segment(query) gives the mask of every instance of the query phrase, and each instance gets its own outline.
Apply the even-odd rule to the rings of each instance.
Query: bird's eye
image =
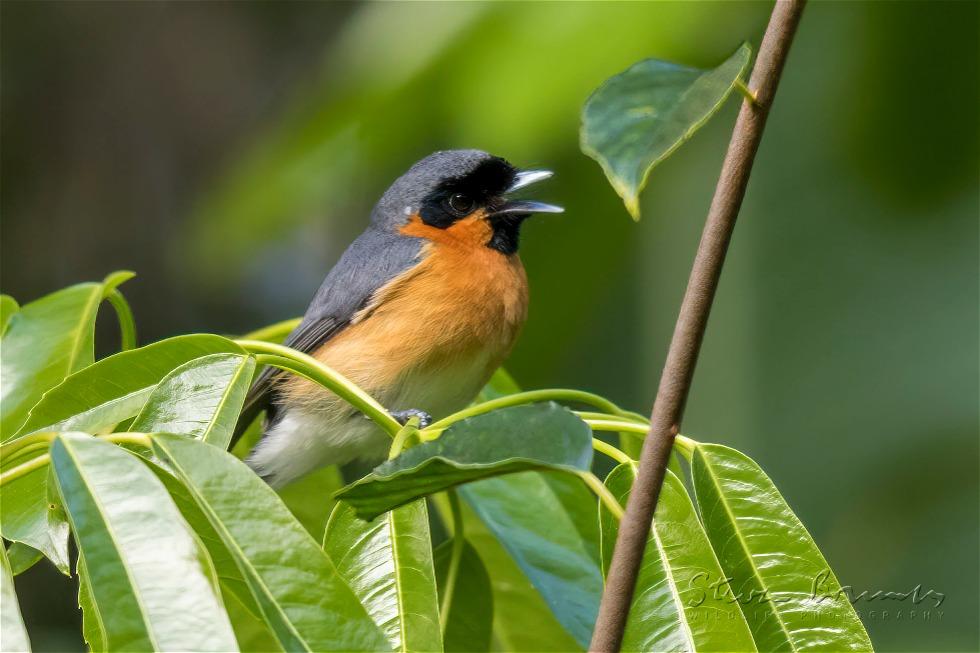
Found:
[[[458,193],[451,196],[448,201],[449,207],[456,213],[460,215],[467,215],[473,208],[474,204],[474,200],[467,195]]]

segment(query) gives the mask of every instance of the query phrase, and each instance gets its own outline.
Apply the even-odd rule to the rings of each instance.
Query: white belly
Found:
[[[392,439],[370,420],[328,391],[323,389],[323,401],[292,407],[282,406],[279,421],[265,434],[247,460],[248,464],[273,487],[280,487],[318,468],[333,464],[343,464],[358,458],[369,462],[380,462],[386,457]],[[393,387],[369,393],[390,410],[420,409],[439,419],[468,405],[475,397],[485,383],[489,361],[481,355],[478,360],[458,361],[451,367],[419,371]]]

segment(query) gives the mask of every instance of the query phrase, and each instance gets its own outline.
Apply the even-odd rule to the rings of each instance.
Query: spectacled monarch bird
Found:
[[[418,162],[390,186],[373,209],[367,229],[350,245],[317,291],[302,320],[283,344],[309,354],[342,374],[380,401],[401,424],[416,414],[424,425],[469,404],[509,353],[526,318],[528,298],[527,278],[517,251],[521,224],[533,213],[560,213],[563,208],[535,201],[508,198],[508,194],[553,175],[548,170],[520,171],[503,159],[478,150],[438,151]],[[246,462],[272,486],[282,486],[322,466],[383,458],[391,440],[382,430],[340,398],[315,383],[270,367],[263,371],[249,391],[235,437],[235,441],[263,409],[267,412],[263,435]]]

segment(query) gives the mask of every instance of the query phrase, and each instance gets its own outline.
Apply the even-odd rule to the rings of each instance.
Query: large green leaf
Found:
[[[212,576],[213,572],[196,539],[158,479],[133,455],[105,441],[82,434],[61,434],[52,442],[51,459],[57,481],[87,573],[89,606],[97,612],[107,650],[237,651],[238,646]]]
[[[740,452],[716,444],[698,444],[693,455],[692,470],[695,489],[704,527],[727,576],[731,578],[730,587],[742,606],[759,650],[803,650],[867,651],[873,648],[866,632],[835,576],[810,535],[767,476],[756,463]]]
[[[30,644],[26,629],[21,615],[14,585],[14,580],[4,545],[0,541],[0,634],[0,649],[3,653],[26,652],[30,651]]]
[[[296,481],[276,490],[277,493],[295,517],[315,539],[322,540],[327,523],[336,502],[332,494],[345,485],[338,466],[328,466],[306,475]]]
[[[621,648],[625,651],[755,651],[755,644],[740,607],[727,596],[716,597],[712,584],[723,583],[724,575],[682,482],[672,473],[667,471],[640,569]],[[604,483],[624,506],[635,479],[635,465],[621,464],[610,473]],[[618,531],[619,521],[603,508],[601,514],[604,569],[608,568]]]
[[[44,557],[40,551],[23,543],[14,541],[7,551],[8,559],[12,573],[15,577],[21,573],[29,569],[41,559]]]
[[[500,645],[492,650],[539,652],[549,651],[560,652],[576,651],[584,649],[558,621],[544,599],[504,547],[495,533],[491,532],[464,501],[463,506],[465,538],[478,553],[490,576],[493,607],[493,640]],[[525,476],[539,475],[533,471],[494,479],[498,482],[512,482]],[[444,520],[449,517],[449,508],[438,495],[435,501]],[[560,520],[552,520],[545,509],[537,513],[540,519],[548,524]],[[480,481],[471,487],[475,487],[487,481]]]
[[[120,284],[134,275],[128,272],[118,272],[111,275],[102,283],[83,283],[53,293],[24,306],[11,317],[2,341],[3,354],[0,360],[0,438],[5,441],[14,435],[25,421],[30,410],[45,392],[60,382],[68,375],[92,364],[94,360],[94,324],[100,302]]]
[[[602,590],[602,579],[598,557],[597,511],[595,498],[577,478],[559,474],[524,473],[516,475],[489,479],[460,488],[460,495],[508,553],[547,605],[556,619],[581,648],[588,647]],[[491,575],[497,571],[491,566]]]
[[[84,556],[80,554],[76,562],[76,573],[78,580],[78,606],[82,614],[82,635],[92,653],[107,651],[107,645],[106,634],[101,615],[95,602],[89,578],[89,574],[84,560]]]
[[[234,342],[219,336],[200,334],[175,337],[108,357],[70,376],[49,391],[33,409],[20,433],[30,433],[40,431],[79,430],[87,432],[99,432],[113,427],[121,421],[136,416],[158,383],[173,370],[192,360],[209,354],[226,353],[245,354]]]
[[[466,540],[460,559],[455,586],[449,606],[449,614],[444,635],[444,650],[450,653],[475,653],[489,651],[491,647],[494,610],[492,588],[488,572],[475,548]],[[446,589],[446,582],[454,543],[452,539],[439,546],[433,553],[441,606]]]
[[[588,426],[567,409],[551,402],[502,409],[460,421],[452,425],[436,440],[423,443],[380,465],[370,474],[343,489],[336,497],[352,505],[360,517],[368,519],[417,498],[483,478],[533,469],[558,469],[576,472],[589,470],[592,459],[592,436]]]
[[[290,513],[276,494],[243,463],[229,453],[194,439],[172,435],[154,434],[153,452],[169,466],[185,486],[233,556],[266,622],[285,649],[313,651],[328,650],[387,650],[389,646],[383,634],[320,547]]]
[[[358,518],[351,507],[341,503],[336,506],[328,524],[324,540],[324,549],[374,620],[384,632],[395,651],[441,651],[443,647],[427,510],[425,499],[412,502],[388,512],[369,522]]]
[[[610,183],[622,199],[634,220],[640,217],[639,197],[651,169],[667,157],[696,131],[716,112],[748,68],[751,52],[748,44],[743,44],[734,54],[716,68],[709,70],[696,69],[655,59],[646,59],[609,79],[592,94],[583,107],[580,137],[582,151],[600,163]]]
[[[4,484],[0,489],[0,533],[6,539],[26,545],[41,552],[64,574],[69,574],[68,543],[68,525],[61,508],[61,501],[55,488],[49,485],[49,467],[43,466]],[[26,458],[15,460],[11,467],[26,462]],[[7,469],[8,465],[5,461],[2,468]]]
[[[2,337],[6,330],[9,323],[15,314],[20,311],[20,306],[14,298],[3,293],[0,297],[0,337]]]
[[[169,432],[195,437],[223,449],[227,448],[234,430],[255,369],[255,358],[239,354],[213,354],[192,360],[171,372],[160,381],[129,428],[138,432]]]

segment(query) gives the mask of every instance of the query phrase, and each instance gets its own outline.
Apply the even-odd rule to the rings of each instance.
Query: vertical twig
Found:
[[[749,83],[755,102],[743,101],[715,191],[666,359],[652,413],[650,428],[642,450],[638,473],[620,527],[590,648],[594,653],[613,653],[620,648],[640,564],[674,440],[679,430],[684,408],[724,260],[766,120],[788,52],[806,0],[778,0],[772,12]]]

